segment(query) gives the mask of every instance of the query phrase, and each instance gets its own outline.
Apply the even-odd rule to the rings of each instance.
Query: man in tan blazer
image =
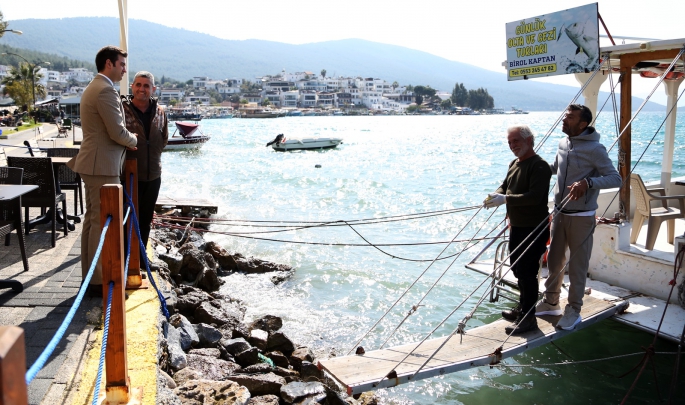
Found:
[[[95,60],[98,73],[84,91],[81,99],[80,110],[83,138],[79,154],[66,165],[81,175],[85,184],[86,194],[86,209],[81,240],[81,253],[82,275],[85,278],[95,255],[101,234],[100,211],[100,188],[105,184],[119,184],[127,148],[134,150],[137,143],[137,135],[126,130],[122,103],[113,83],[121,81],[126,69],[126,52],[116,46],[105,46],[97,54]],[[99,259],[90,283],[90,295],[102,295],[102,273],[101,262]]]

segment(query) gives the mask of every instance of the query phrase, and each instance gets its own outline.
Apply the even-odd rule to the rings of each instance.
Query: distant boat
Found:
[[[516,106],[512,106],[512,110],[505,113],[506,114],[529,114],[529,112],[528,111],[524,111],[515,107]]]
[[[186,122],[175,122],[177,129],[169,139],[164,151],[174,150],[195,149],[202,147],[211,137],[202,133],[199,129],[199,124],[197,124]],[[178,131],[179,135],[175,135]],[[199,131],[199,135],[195,133]]]
[[[280,111],[273,110],[268,108],[246,108],[240,110],[241,118],[275,118],[284,116],[285,114]]]
[[[278,134],[274,140],[266,144],[267,147],[270,146],[276,151],[285,151],[326,149],[333,148],[342,143],[342,139],[338,138],[313,138],[291,139],[286,139],[283,134]]]
[[[167,117],[169,121],[183,120],[200,121],[203,117],[198,111],[194,111],[190,108],[178,108],[172,107],[167,110]]]

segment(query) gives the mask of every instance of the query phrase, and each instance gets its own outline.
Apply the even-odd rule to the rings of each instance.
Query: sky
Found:
[[[235,40],[258,39],[295,44],[354,38],[402,46],[427,52],[451,60],[470,64],[489,70],[505,73],[502,63],[506,58],[505,24],[525,18],[529,18],[591,3],[587,0],[558,2],[535,0],[516,1],[492,0],[461,1],[455,0],[347,0],[340,2],[327,1],[273,0],[261,0],[257,2],[228,0],[128,0],[128,17],[204,33],[220,38]],[[664,39],[684,38],[685,1],[670,2],[664,7],[654,7],[632,0],[600,0],[598,9],[612,36]],[[10,28],[22,29],[12,24],[12,20],[32,18],[40,19],[97,16],[119,17],[118,0],[33,0],[29,2],[5,0],[0,5],[5,21],[10,21]],[[634,96],[645,97],[653,89],[656,80],[634,80]],[[536,80],[578,86],[572,75]],[[652,100],[665,105],[663,86],[655,91]],[[610,45],[609,39],[601,38],[600,46]],[[602,90],[607,90],[609,85],[607,80]],[[600,35],[606,34],[600,24]]]

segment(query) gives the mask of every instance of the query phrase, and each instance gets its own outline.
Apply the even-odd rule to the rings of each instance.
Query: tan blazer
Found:
[[[84,91],[81,99],[80,110],[83,138],[80,150],[77,156],[67,163],[67,166],[76,172],[89,175],[114,176],[121,176],[125,159],[125,152],[127,147],[135,147],[137,143],[137,135],[126,130],[122,105],[118,92],[103,75],[96,75]]]

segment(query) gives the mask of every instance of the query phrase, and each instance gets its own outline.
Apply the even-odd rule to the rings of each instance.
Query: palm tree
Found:
[[[4,94],[12,98],[17,105],[22,105],[33,106],[35,102],[34,95],[40,97],[44,97],[46,93],[45,87],[38,82],[42,78],[42,74],[34,72],[35,67],[30,66],[28,63],[20,63],[18,67],[12,67],[6,76],[1,81],[5,85]]]
[[[322,69],[321,71],[321,75],[323,79],[325,79],[327,71],[325,70],[327,69]]]

